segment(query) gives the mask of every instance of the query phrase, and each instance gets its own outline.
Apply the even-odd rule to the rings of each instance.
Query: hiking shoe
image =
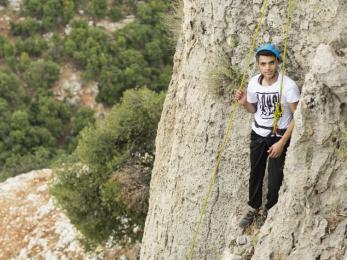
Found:
[[[251,225],[256,218],[258,214],[256,211],[249,211],[242,219],[239,224],[239,227],[243,229],[244,229],[248,226]]]
[[[256,221],[255,221],[258,228],[262,228],[261,227],[265,222],[268,214],[268,210],[266,209],[264,209],[262,213],[263,214],[258,214],[257,218],[256,216]]]

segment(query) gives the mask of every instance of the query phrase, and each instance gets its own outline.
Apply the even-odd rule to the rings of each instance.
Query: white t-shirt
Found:
[[[258,125],[266,127],[273,127],[275,105],[279,99],[282,74],[280,72],[278,78],[276,82],[269,86],[262,86],[258,81],[260,74],[256,75],[250,79],[247,89],[247,101],[250,103],[257,103],[257,110],[255,114],[254,113],[254,118]],[[295,82],[291,79],[285,75],[283,82],[283,90],[281,102],[283,106],[284,110],[282,116],[278,122],[278,129],[286,129],[288,126],[293,116],[290,110],[288,103],[293,103],[299,101],[300,95],[299,89]],[[255,121],[252,124],[252,129],[259,135],[266,137],[271,133],[271,130],[259,127],[256,127]]]

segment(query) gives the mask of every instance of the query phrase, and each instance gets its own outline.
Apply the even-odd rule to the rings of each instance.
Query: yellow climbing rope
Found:
[[[281,76],[280,93],[278,102],[276,104],[274,116],[274,120],[272,134],[275,134],[278,127],[278,122],[281,117],[282,117],[283,111],[283,105],[281,104],[283,89],[283,83],[285,71],[286,59],[288,40],[289,30],[291,22],[292,14],[292,0],[288,0],[288,5],[287,18],[285,30],[284,49],[283,54],[283,58],[281,70],[282,74]]]
[[[218,154],[215,166],[209,183],[207,192],[204,197],[197,222],[196,221],[195,229],[192,240],[190,244],[189,251],[186,259],[191,260],[195,246],[198,234],[199,234],[201,224],[204,218],[205,214],[207,208],[208,200],[212,191],[212,188],[215,182],[222,155],[224,151],[227,142],[227,138],[230,132],[232,126],[234,115],[236,114],[238,107],[238,103],[234,102],[232,106],[231,113],[228,123],[226,133],[225,133],[221,148]],[[252,41],[252,45],[250,49],[248,54],[244,71],[239,88],[239,90],[243,90],[245,81],[249,67],[256,45],[256,41],[259,34],[261,25],[264,17],[266,6],[267,8],[267,0],[264,0],[261,10],[261,13],[257,25]]]
[[[223,140],[222,145],[218,154],[215,166],[211,177],[209,182],[208,189],[203,199],[202,204],[193,235],[193,236],[186,259],[191,260],[201,225],[205,215],[209,198],[212,192],[212,189],[216,179],[222,155],[224,151],[228,136],[230,132],[232,126],[233,120],[239,106],[237,102],[233,102],[231,110],[231,113]],[[286,27],[284,52],[283,56],[281,85],[279,102],[276,104],[276,108],[274,122],[274,132],[277,128],[277,123],[282,114],[280,107],[282,94],[284,71],[285,73],[286,54],[288,38],[288,33],[291,20],[292,5],[292,1],[288,0],[288,11]],[[256,45],[256,41],[260,31],[261,26],[265,13],[268,1],[264,0],[263,4],[261,8],[260,15],[254,35],[253,34],[252,44],[248,54],[244,71],[239,88],[239,90],[243,90],[245,81],[249,67]]]

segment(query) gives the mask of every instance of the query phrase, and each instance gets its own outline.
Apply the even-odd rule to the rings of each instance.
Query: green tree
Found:
[[[146,3],[145,3],[138,5],[136,14],[140,22],[147,24],[155,25],[160,23],[162,14],[167,10],[168,6],[166,2],[162,0],[150,0]]]
[[[23,3],[22,10],[23,8],[24,14],[25,14],[29,16],[33,16],[37,18],[42,18],[43,14],[43,6],[44,0],[24,0]]]
[[[3,54],[5,58],[14,57],[16,53],[16,49],[15,48],[10,42],[6,41],[5,41],[3,45]]]
[[[56,139],[60,139],[66,135],[66,126],[69,122],[70,118],[70,112],[68,107],[66,104],[52,98],[53,97],[42,96],[42,95],[37,97],[37,99],[32,102],[30,109],[30,119],[33,124],[39,126],[43,127],[49,130],[49,131]]]
[[[11,21],[10,23],[11,29],[12,34],[16,36],[26,36],[24,37],[32,36],[40,32],[41,26],[38,20],[29,17],[22,21],[14,22]]]
[[[26,94],[20,83],[14,75],[5,71],[0,71],[0,98],[1,98],[7,102],[12,108],[19,108],[23,106],[25,101],[24,100],[25,94]]]
[[[105,119],[97,123],[95,127],[91,126],[86,128],[82,131],[78,146],[70,162],[66,164],[63,170],[57,171],[57,179],[52,188],[52,192],[61,206],[65,209],[73,224],[90,240],[97,243],[106,241],[111,234],[118,242],[130,238],[139,239],[138,235],[132,231],[135,225],[143,228],[144,224],[146,208],[142,206],[129,208],[121,194],[124,190],[123,184],[112,177],[112,173],[117,169],[121,169],[127,159],[131,158],[133,154],[147,152],[152,155],[154,151],[154,140],[165,94],[158,94],[145,88],[137,90],[126,90],[120,104],[116,105]],[[125,218],[129,220],[126,226],[121,220]],[[143,175],[137,178],[146,179]]]
[[[36,34],[34,36],[26,38],[25,39],[21,38],[16,41],[16,49],[20,52],[25,52],[31,55],[35,56],[39,56],[41,55],[43,51],[47,50],[48,46],[48,45],[45,39],[40,35]]]
[[[145,44],[144,56],[151,66],[158,67],[163,64],[163,56],[164,54],[162,49],[160,40],[154,40]]]
[[[52,154],[46,148],[42,147],[36,147],[32,153],[28,153],[24,155],[21,155],[17,153],[12,153],[5,161],[3,168],[3,170],[0,175],[0,181],[3,181],[9,177],[11,177],[21,173],[27,172],[31,170],[40,169],[44,168],[48,163],[51,158]]]
[[[18,110],[14,112],[11,117],[11,123],[10,125],[12,129],[24,129],[29,127],[30,126],[28,113],[26,111],[20,110]]]
[[[46,54],[45,59],[54,61],[54,62],[58,63],[63,62],[65,57],[64,44],[64,39],[61,37],[60,37],[58,33],[54,33],[51,39],[50,46],[49,44],[49,49]]]
[[[63,4],[61,0],[46,0],[46,1],[43,6],[43,25],[46,30],[51,30],[56,25],[58,25],[62,23],[64,14],[62,14],[62,9],[64,12],[63,5]]]
[[[105,17],[107,10],[107,4],[106,0],[91,0],[90,5],[90,11],[91,15],[97,18],[101,18]]]
[[[36,90],[40,88],[43,89],[48,90],[56,80],[58,80],[60,73],[60,69],[59,65],[52,61],[48,61],[38,60],[40,61],[33,62],[30,67],[25,71],[24,78],[29,88]]]
[[[122,19],[123,17],[124,19],[124,15],[123,12],[121,8],[117,6],[112,6],[112,7],[109,12],[108,16],[112,19],[112,21],[116,22]]]
[[[18,67],[21,71],[24,71],[29,68],[30,64],[30,59],[29,55],[25,52],[22,52],[20,58],[19,62]]]
[[[63,0],[63,12],[64,20],[65,22],[69,22],[73,17],[75,12],[75,2],[72,0]]]
[[[158,68],[152,68],[151,76],[152,74],[150,89],[151,89],[157,92],[164,91],[167,89],[171,79],[172,73],[172,67],[171,65],[167,65],[160,69]]]
[[[69,154],[73,152],[76,148],[79,137],[79,133],[86,127],[95,125],[95,112],[93,109],[86,107],[78,107],[74,112],[72,115],[70,122],[70,126],[69,135],[65,137],[66,139],[67,146],[67,150]]]

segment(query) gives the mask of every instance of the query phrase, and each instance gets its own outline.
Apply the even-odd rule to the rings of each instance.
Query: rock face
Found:
[[[109,109],[105,108],[105,106],[101,103],[96,103],[96,97],[98,93],[98,86],[96,82],[86,82],[82,79],[81,72],[76,69],[72,64],[66,64],[61,67],[59,80],[54,84],[53,89],[53,93],[56,99],[70,103],[68,104],[84,106],[91,108],[96,111],[97,116],[103,115],[107,113]]]
[[[347,25],[344,21],[347,14],[347,2],[342,0],[320,2],[309,0],[295,3],[291,30],[289,36],[287,74],[295,80],[302,89],[302,97],[295,115],[296,124],[287,156],[283,182],[278,203],[271,210],[265,224],[260,230],[254,229],[243,235],[237,226],[240,218],[247,210],[249,158],[249,139],[251,116],[239,108],[221,163],[217,179],[212,192],[193,255],[193,259],[303,259],[346,259],[347,213],[347,165],[346,161],[347,93]],[[149,209],[141,251],[141,259],[186,259],[201,205],[213,169],[217,153],[222,141],[230,111],[230,101],[224,96],[217,96],[209,80],[213,76],[217,53],[224,53],[228,58],[233,68],[243,69],[261,6],[262,1],[219,0],[213,1],[200,0],[196,1],[184,1],[184,15],[181,38],[178,43],[175,57],[174,72],[165,102],[156,140],[156,156],[151,183]],[[272,41],[283,48],[283,35],[287,2],[269,0],[265,20],[257,43]],[[250,76],[256,73],[252,62]]]
[[[11,178],[0,184],[0,259],[92,259],[135,259],[139,253],[139,245],[135,245],[129,249],[112,243],[103,247],[99,246],[95,252],[85,252],[79,241],[81,235],[74,227],[62,211],[56,208],[49,193],[49,184],[52,178],[52,171],[48,169],[43,170],[34,171]]]
[[[53,202],[48,193],[48,185],[51,178],[51,170],[42,170],[40,171],[33,171],[7,180],[0,185],[0,229],[2,234],[0,240],[0,259],[10,259],[14,258],[25,259],[41,257],[47,259],[54,259],[64,257],[78,257],[82,258],[85,254],[77,242],[78,233],[64,214],[55,208]]]

